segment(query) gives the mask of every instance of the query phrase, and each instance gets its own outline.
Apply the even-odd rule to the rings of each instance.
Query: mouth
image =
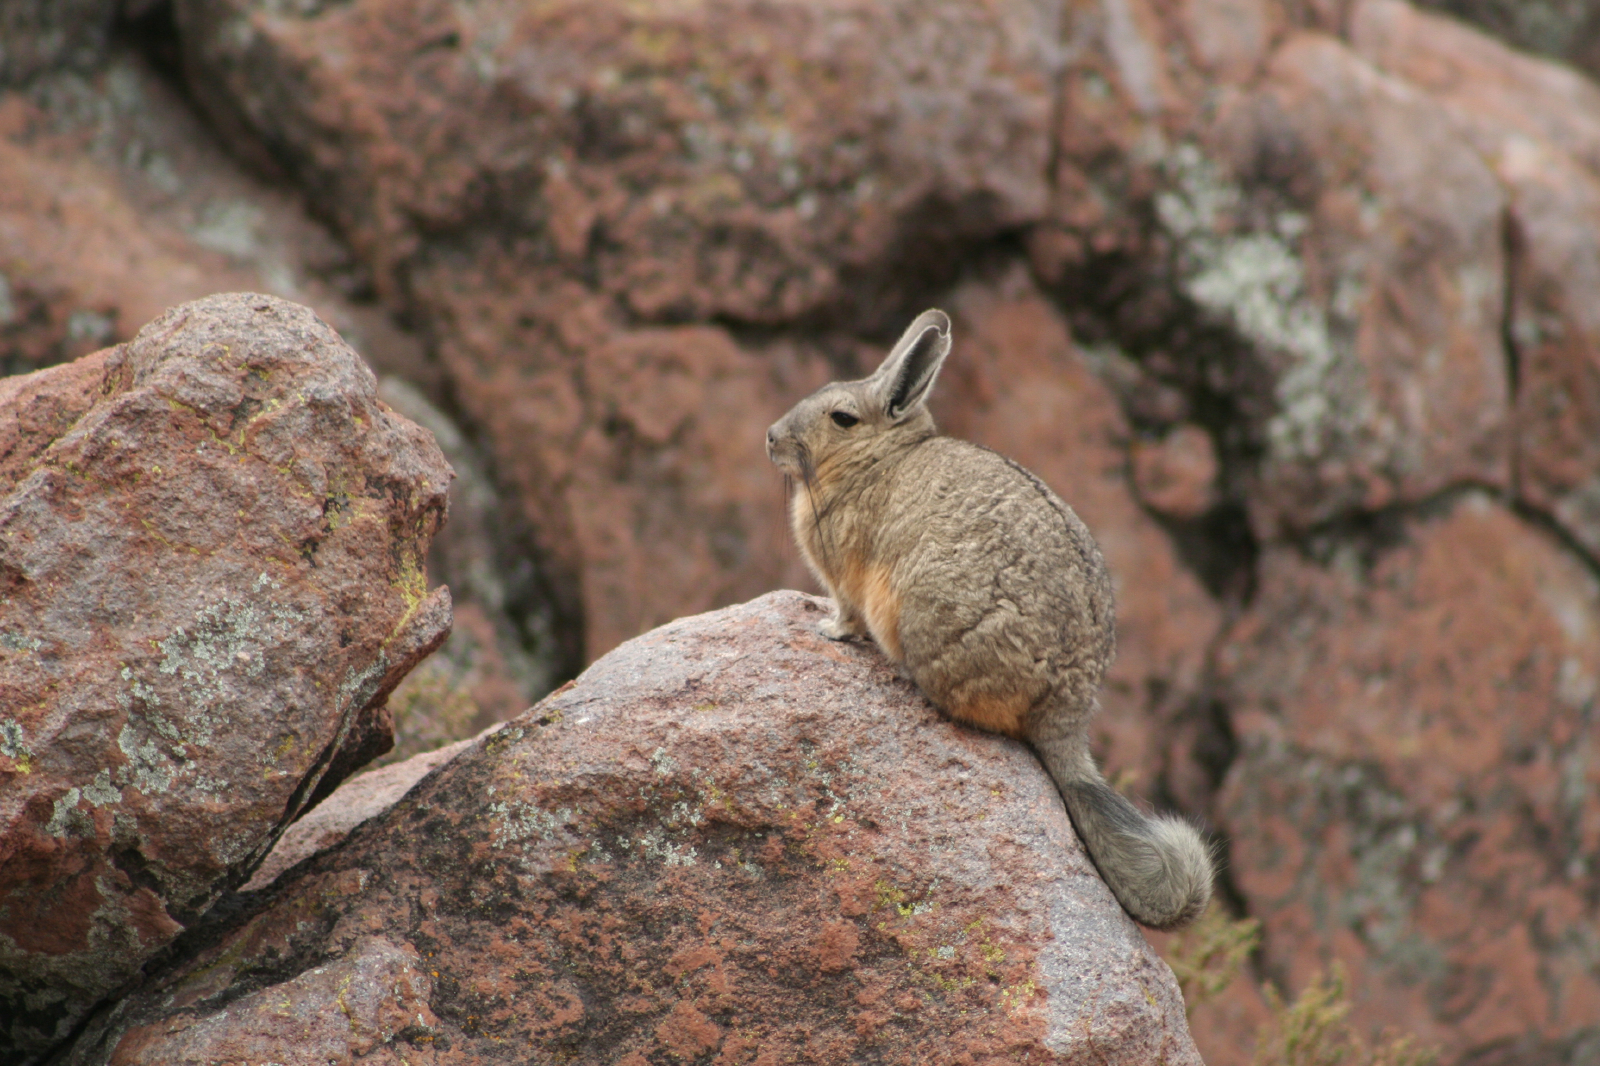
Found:
[[[767,452],[769,459],[776,468],[786,475],[799,476],[803,473],[803,467],[799,456],[790,449],[784,449],[779,446],[768,445]]]
[[[766,451],[770,462],[785,475],[797,477],[803,476],[805,471],[804,458],[801,449],[791,441],[769,437],[766,443]]]

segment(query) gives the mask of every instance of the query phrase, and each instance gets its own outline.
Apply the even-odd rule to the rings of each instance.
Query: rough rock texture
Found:
[[[308,858],[341,842],[359,825],[391,807],[425,776],[469,747],[474,738],[466,738],[413,756],[403,761],[361,773],[343,782],[329,796],[287,829],[241,891],[253,892],[267,887],[287,870]]]
[[[1103,61],[1068,75],[1056,219],[1035,238],[1034,263],[1065,299],[1088,288],[1092,299],[1078,323],[1087,334],[1106,333],[1139,357],[1146,369],[1203,402],[1226,451],[1249,461],[1247,501],[1257,536],[1301,531],[1343,513],[1421,499],[1460,480],[1502,486],[1509,482],[1507,358],[1502,345],[1504,193],[1490,168],[1450,121],[1444,105],[1377,71],[1330,35],[1289,31],[1275,49],[1227,61],[1244,84],[1210,89],[1199,107],[1178,93],[1200,77],[1194,67],[1146,70],[1145,62],[1180,45],[1179,27],[1156,24],[1148,39],[1120,42],[1106,24]],[[1151,419],[1165,428],[1187,411]],[[1110,211],[1105,195],[1124,201]]]
[[[8,0],[0,9],[0,86],[20,83],[58,66],[86,67],[93,65],[105,49],[112,21],[119,5],[119,0]]]
[[[234,293],[179,306],[146,327],[132,343],[69,365],[6,380],[0,392],[0,776],[0,1045],[7,1058],[42,1051],[243,879],[297,812],[390,743],[384,699],[406,672],[449,634],[448,590],[427,593],[421,560],[443,516],[450,472],[429,436],[378,404],[372,372],[308,309],[269,297]]]
[[[1232,633],[1225,652],[1241,756],[1230,771],[1219,809],[1233,840],[1234,877],[1265,926],[1270,955],[1296,987],[1317,966],[1337,957],[1352,969],[1351,992],[1362,1018],[1400,1026],[1451,1049],[1522,1049],[1515,1061],[1569,1061],[1536,1057],[1539,1047],[1600,1019],[1600,868],[1600,770],[1593,753],[1600,674],[1600,580],[1549,539],[1482,494],[1471,493],[1386,530],[1366,552],[1342,543],[1325,559],[1309,560],[1284,547],[1265,553],[1258,602]]]
[[[1514,47],[1568,62],[1592,75],[1600,75],[1600,6],[1592,0],[1419,0],[1418,6],[1437,10],[1473,23]]]
[[[643,320],[722,317],[738,321],[786,321],[830,303],[859,298],[846,268],[877,274],[909,252],[893,248],[920,213],[940,212],[948,240],[1035,218],[1044,206],[1060,3],[1042,0],[996,5],[914,2],[767,5],[741,0],[659,7],[567,0],[536,6],[497,0],[464,8],[431,0],[396,0],[376,5],[283,5],[255,0],[179,1],[179,25],[197,91],[223,128],[251,138],[323,198],[355,245],[393,272],[461,267],[459,252],[476,253],[483,282],[505,286],[483,242],[499,243],[508,264],[559,269],[588,259],[598,287]],[[444,261],[423,230],[447,227],[473,235]],[[437,122],[440,113],[478,116],[471,130]],[[318,106],[330,93],[343,102],[337,111]]]
[[[641,1063],[649,1061],[979,1063],[1197,1063],[1173,977],[1115,903],[1078,843],[1052,784],[1023,746],[945,723],[871,646],[832,644],[814,633],[827,602],[778,592],[744,605],[677,622],[623,645],[527,715],[477,742],[338,848],[282,878],[260,904],[213,934],[209,946],[96,1019],[68,1062],[173,1063],[253,1060],[290,1045],[304,1061],[342,1061],[369,1052],[375,1061]]]
[[[122,340],[172,305],[219,291],[263,291],[311,305],[377,368],[432,382],[419,345],[363,296],[366,270],[305,211],[296,194],[245,174],[212,138],[184,99],[149,61],[117,42],[102,68],[90,72],[62,71],[34,79],[25,89],[0,94],[0,315],[0,370],[13,373],[67,360]]]
[[[1390,1020],[1442,1039],[1446,1063],[1590,1063],[1600,1030],[1563,1004],[1589,1002],[1597,964],[1549,924],[1600,889],[1558,861],[1577,815],[1554,801],[1589,773],[1581,747],[1503,770],[1460,764],[1449,741],[1427,792],[1396,791],[1396,817],[1482,857],[1455,829],[1457,799],[1500,828],[1516,818],[1519,882],[1466,881],[1449,914],[1484,934],[1533,929],[1518,960],[1541,974],[1488,1006],[1436,984],[1486,965],[1485,942],[1418,918],[1417,955],[1386,941],[1363,900],[1432,908],[1441,883],[1393,848],[1352,796],[1419,784],[1389,739],[1410,734],[1404,705],[1326,690],[1329,677],[1379,680],[1408,668],[1371,660],[1397,628],[1432,648],[1470,640],[1479,683],[1548,711],[1550,735],[1582,736],[1594,712],[1544,668],[1521,670],[1518,650],[1547,622],[1538,598],[1513,594],[1519,570],[1600,574],[1600,124],[1600,89],[1583,76],[1397,0],[1068,0],[557,2],[179,0],[174,35],[143,41],[156,66],[181,54],[191,100],[178,98],[116,39],[105,67],[86,76],[58,68],[0,96],[0,353],[26,369],[119,339],[181,281],[297,291],[383,369],[409,378],[462,428],[490,518],[430,561],[479,599],[461,613],[460,638],[405,694],[422,745],[473,727],[483,705],[512,706],[521,656],[540,654],[540,618],[576,665],[663,620],[806,580],[785,532],[780,484],[760,453],[764,426],[817,383],[870,369],[912,313],[937,304],[957,316],[957,349],[936,398],[942,424],[1036,468],[1091,521],[1111,561],[1122,605],[1119,660],[1097,740],[1120,782],[1242,837],[1226,868],[1238,901],[1273,930],[1251,971],[1295,989],[1313,964],[1341,957],[1359,974],[1357,1026]],[[1461,545],[1470,500],[1487,507],[1506,601],[1429,584],[1402,609],[1392,595],[1426,545]],[[1589,31],[1585,0],[1436,0],[1523,42],[1568,56]],[[1260,997],[1197,1006],[1196,1033],[1214,1064],[1247,1063]],[[1336,803],[1321,748],[1262,740],[1335,699],[1348,734],[1337,772],[1361,774]],[[1336,892],[1261,842],[1249,806],[1284,840],[1320,841]],[[220,139],[263,178],[229,177],[184,107],[199,99]],[[1319,635],[1318,671],[1270,677],[1301,631]],[[1454,665],[1413,682],[1416,706],[1445,706],[1458,696]],[[1339,834],[1375,840],[1372,862],[1340,865]],[[522,601],[510,558],[525,560],[542,591]],[[1568,598],[1561,615],[1580,631],[1597,610]],[[404,969],[400,940],[360,957]],[[310,203],[346,247],[287,208]],[[1285,895],[1259,870],[1302,870]],[[1483,735],[1506,732],[1502,707]]]
[[[420,711],[425,704],[452,717],[439,698],[460,697],[467,731],[450,737],[461,740],[494,723],[514,717],[581,668],[581,638],[575,621],[555,615],[548,577],[538,565],[531,530],[514,521],[518,507],[505,497],[489,474],[481,454],[456,423],[412,385],[396,377],[382,377],[379,383],[379,397],[394,410],[432,432],[456,476],[451,485],[450,523],[431,545],[428,561],[429,580],[450,587],[456,611],[452,640],[407,680],[396,694],[395,706],[413,695]],[[432,686],[449,692],[417,691]],[[405,729],[397,717],[397,732]],[[397,750],[405,745],[397,736]]]
[[[1424,87],[1443,102],[1509,191],[1510,303],[1506,338],[1517,369],[1518,391],[1514,407],[1518,497],[1552,516],[1590,552],[1600,559],[1600,433],[1600,318],[1600,241],[1600,86],[1573,73],[1514,54],[1442,19],[1421,14],[1393,0],[1368,0],[1357,9],[1351,32],[1356,46],[1373,60]]]
[[[94,71],[60,70],[32,79],[25,90],[0,95],[0,372],[18,373],[65,361],[131,337],[134,330],[174,305],[217,291],[261,291],[293,299],[311,307],[382,374],[404,374],[414,385],[401,412],[435,434],[460,477],[452,489],[456,516],[429,552],[435,583],[450,584],[458,613],[456,630],[443,651],[391,706],[417,712],[397,723],[398,747],[413,752],[421,745],[471,735],[485,724],[514,715],[582,667],[577,623],[554,619],[553,600],[529,550],[532,541],[515,500],[495,483],[456,427],[416,393],[428,389],[439,400],[439,376],[420,343],[373,303],[367,271],[307,213],[295,192],[242,172],[160,70],[161,54],[149,60],[116,39],[103,67]]]

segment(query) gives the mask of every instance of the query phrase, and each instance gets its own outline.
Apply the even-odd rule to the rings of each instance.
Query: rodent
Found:
[[[1212,853],[1197,830],[1181,818],[1146,815],[1104,781],[1089,750],[1088,724],[1098,709],[1097,692],[1115,651],[1115,609],[1111,581],[1098,547],[1081,519],[1041,481],[1022,466],[976,444],[940,435],[925,402],[951,347],[951,319],[936,308],[918,315],[875,373],[859,381],[829,383],[799,402],[767,431],[768,458],[792,480],[791,523],[801,554],[838,605],[820,632],[836,641],[866,635],[950,718],[1030,743],[1054,780],[1080,837],[1112,893],[1135,920],[1156,929],[1172,929],[1197,918],[1209,903],[1213,877]]]

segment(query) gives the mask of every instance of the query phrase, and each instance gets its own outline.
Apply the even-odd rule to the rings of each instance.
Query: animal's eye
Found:
[[[854,426],[859,423],[859,418],[847,412],[840,410],[834,410],[830,416],[834,423],[842,428],[849,428]]]

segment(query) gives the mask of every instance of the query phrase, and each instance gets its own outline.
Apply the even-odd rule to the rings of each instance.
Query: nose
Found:
[[[777,439],[776,432],[776,427],[772,426],[767,430],[766,437],[766,441],[769,448],[775,445]]]

